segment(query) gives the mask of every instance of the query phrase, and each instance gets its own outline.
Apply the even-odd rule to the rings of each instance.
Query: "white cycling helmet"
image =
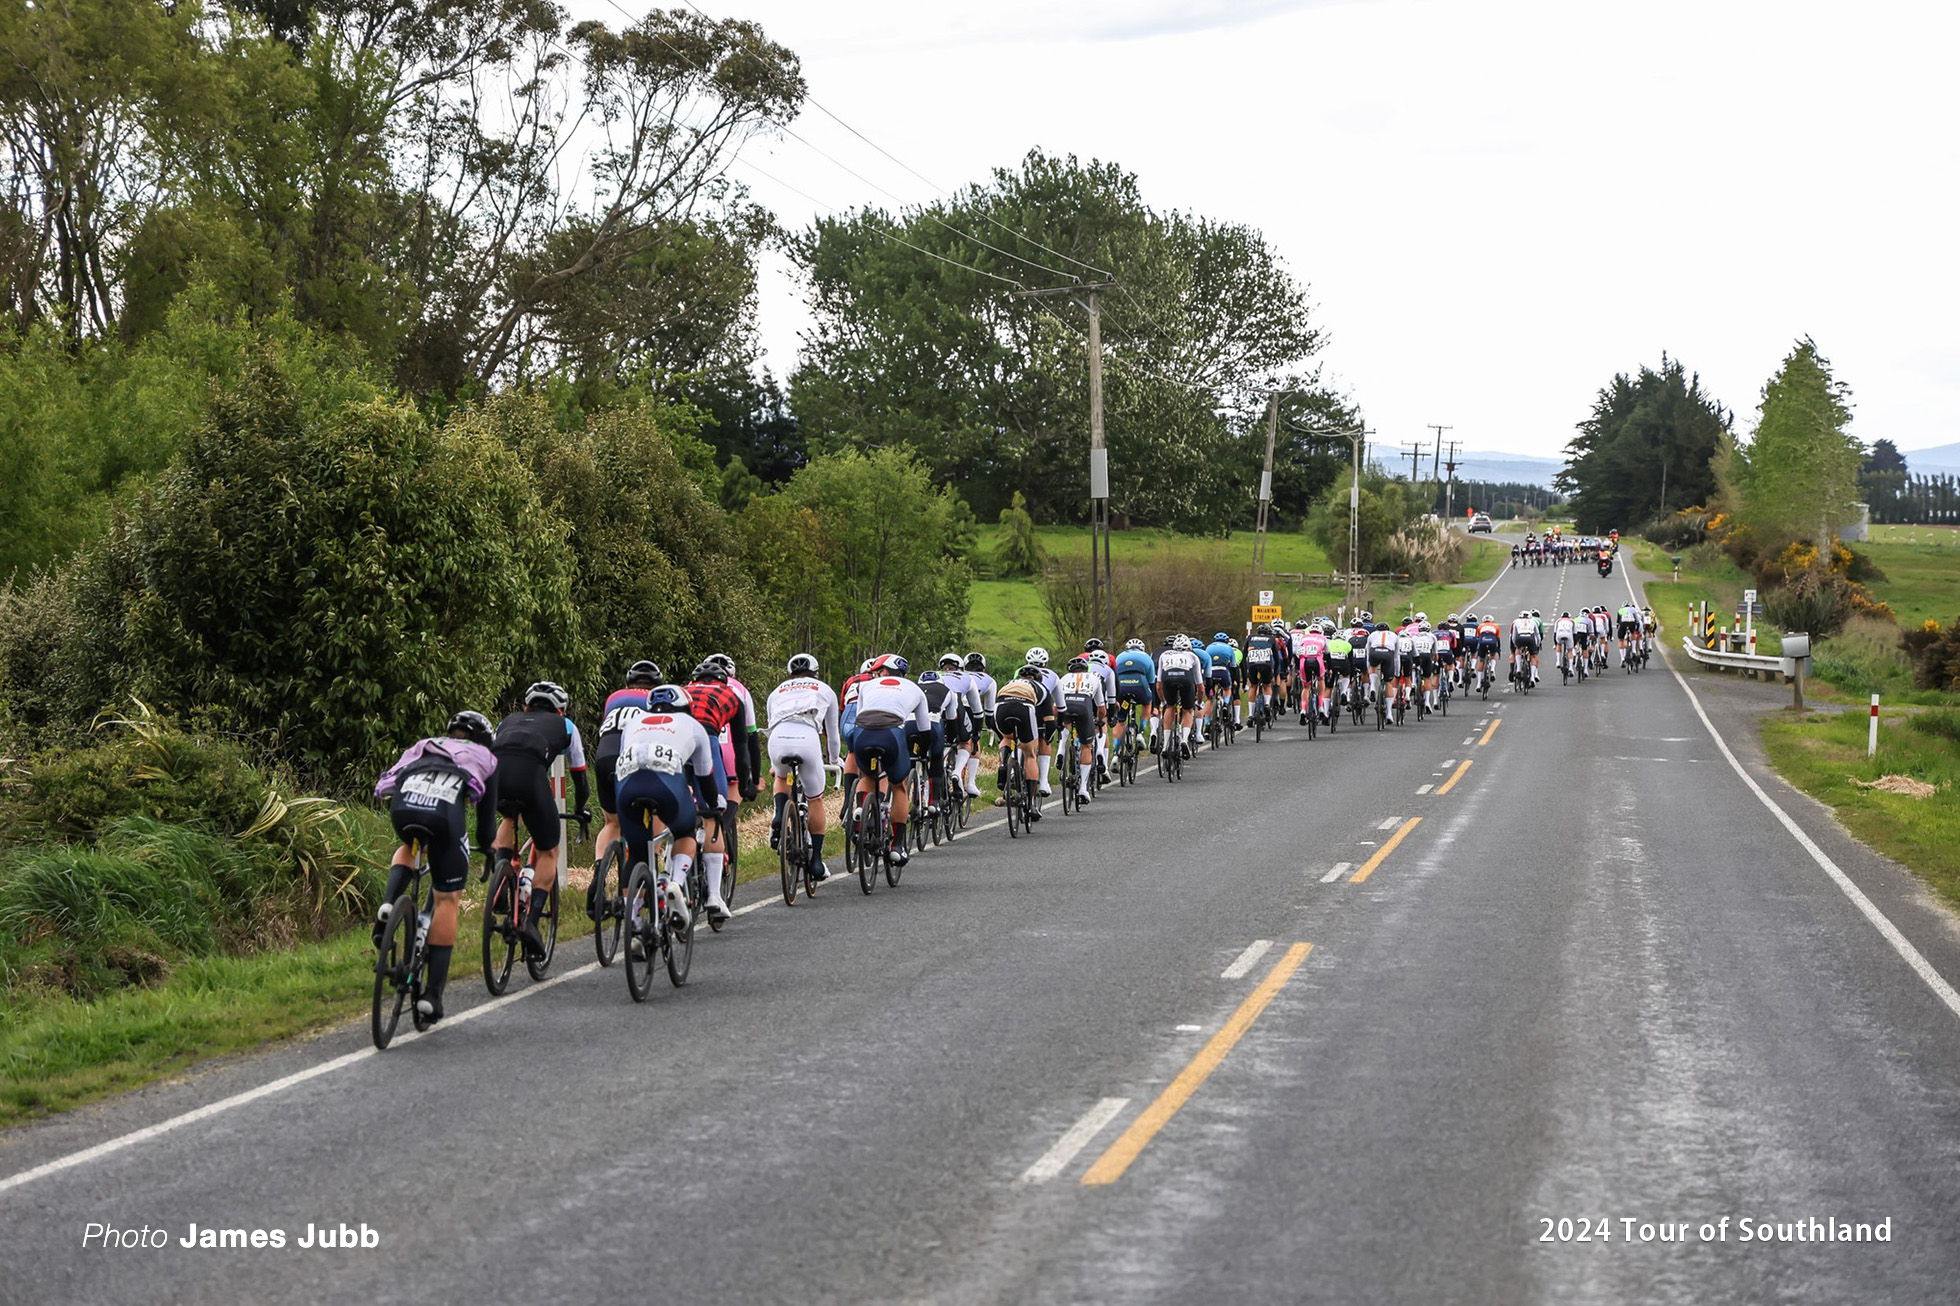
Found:
[[[1088,655],[1089,661],[1098,665],[1107,666],[1112,664],[1109,654],[1104,650],[1099,648],[1089,651]]]
[[[1027,664],[1041,668],[1045,668],[1049,665],[1050,655],[1046,649],[1039,646],[1028,648],[1024,656],[1024,660]]]
[[[1125,651],[1141,651],[1145,649],[1145,644],[1143,640],[1139,638],[1131,638],[1125,643]]]
[[[1179,651],[1190,651],[1192,647],[1191,639],[1182,633],[1173,637],[1172,647]]]

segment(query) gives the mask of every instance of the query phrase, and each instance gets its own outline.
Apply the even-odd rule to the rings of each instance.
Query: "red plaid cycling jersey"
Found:
[[[716,682],[701,682],[686,686],[690,701],[690,714],[712,735],[719,734],[741,715],[742,697],[729,685]]]

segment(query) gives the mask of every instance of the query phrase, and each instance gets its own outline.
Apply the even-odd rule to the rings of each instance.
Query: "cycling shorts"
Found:
[[[536,850],[541,853],[556,850],[561,840],[561,815],[552,791],[547,766],[528,752],[513,750],[497,754],[498,812],[500,816],[520,818]]]
[[[1391,677],[1400,676],[1400,663],[1398,650],[1392,648],[1370,647],[1368,651],[1368,664],[1372,667],[1381,667],[1386,668],[1385,674]]]
[[[1500,637],[1496,635],[1479,635],[1477,641],[1477,650],[1479,654],[1495,656],[1500,650]]]
[[[594,774],[598,800],[602,811],[608,815],[617,814],[616,785],[616,774],[617,752],[610,755],[600,754],[593,759],[592,770]]]
[[[1264,685],[1272,683],[1274,676],[1274,669],[1271,663],[1256,665],[1248,665],[1244,670],[1245,682],[1256,685]]]
[[[1511,641],[1513,652],[1523,649],[1533,653],[1539,652],[1541,645],[1541,640],[1537,635],[1523,636],[1513,635]]]
[[[1093,740],[1096,731],[1093,702],[1091,698],[1077,695],[1068,697],[1063,704],[1062,716],[1075,730],[1078,743]]]
[[[1623,639],[1635,636],[1640,633],[1640,625],[1637,621],[1619,620],[1618,625],[1618,636]]]
[[[1445,646],[1439,644],[1435,651],[1435,657],[1440,665],[1446,667],[1454,665],[1457,657],[1455,646]]]
[[[999,700],[994,717],[994,728],[1003,740],[1017,739],[1025,743],[1031,743],[1037,738],[1036,705],[1022,700]]]
[[[1432,676],[1436,673],[1437,660],[1434,651],[1427,653],[1417,652],[1413,657],[1413,664],[1418,674],[1425,677]]]
[[[1154,687],[1150,682],[1139,679],[1133,683],[1119,681],[1117,696],[1117,703],[1138,703],[1147,707],[1156,705],[1156,696]]]
[[[468,837],[467,777],[459,770],[437,768],[410,772],[400,778],[401,784],[390,798],[389,815],[398,837],[406,844],[412,838],[423,838],[433,887],[440,893],[460,892],[468,882],[470,848]],[[436,794],[432,797],[404,791],[416,777],[426,777],[425,784],[413,787]],[[440,796],[449,790],[453,780],[453,796]]]
[[[768,737],[769,764],[772,775],[787,780],[794,771],[804,794],[811,797],[820,796],[824,791],[828,777],[822,765],[821,740],[816,728],[786,723],[771,731]]]
[[[908,778],[911,768],[911,750],[905,734],[899,727],[860,727],[852,748],[852,756],[856,760],[860,775],[868,774],[870,759],[876,757],[882,765],[884,775],[895,784],[900,783]]]
[[[697,833],[700,821],[696,790],[684,775],[644,769],[630,771],[617,785],[621,835],[628,847],[628,866],[647,861],[652,829],[650,817],[654,817],[677,838],[693,837]]]
[[[1166,677],[1162,682],[1164,706],[1175,709],[1190,710],[1196,706],[1197,686],[1195,680],[1188,676]]]

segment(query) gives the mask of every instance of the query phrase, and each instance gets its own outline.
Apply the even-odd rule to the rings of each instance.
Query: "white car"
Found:
[[[1487,514],[1478,513],[1473,516],[1468,531],[1470,533],[1492,533],[1492,528],[1491,520]]]

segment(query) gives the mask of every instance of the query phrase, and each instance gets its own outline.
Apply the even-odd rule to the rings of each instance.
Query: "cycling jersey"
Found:
[[[1061,677],[1059,684],[1063,700],[1087,699],[1094,707],[1103,707],[1108,701],[1101,678],[1093,670],[1084,672],[1070,672]]]
[[[825,683],[814,677],[794,677],[785,681],[770,693],[766,701],[767,733],[773,739],[778,732],[786,728],[806,730],[826,737],[834,754],[838,750],[840,708],[837,696]]]
[[[1106,700],[1113,700],[1117,686],[1116,674],[1112,666],[1090,658],[1090,671],[1095,674],[1102,683]],[[1087,651],[1081,656],[1088,657]]]
[[[568,770],[581,771],[587,766],[578,729],[570,719],[550,708],[534,710],[524,710],[509,715],[496,727],[491,750],[502,760],[507,756],[518,755],[528,757],[547,767],[561,755],[566,756]]]
[[[869,680],[859,688],[858,721],[860,729],[908,727],[930,731],[932,722],[925,695],[919,685],[908,679],[896,676],[887,676]]]
[[[1249,680],[1258,683],[1270,681],[1276,673],[1278,660],[1277,651],[1273,638],[1269,635],[1254,635],[1247,642],[1243,652],[1246,675]]]

